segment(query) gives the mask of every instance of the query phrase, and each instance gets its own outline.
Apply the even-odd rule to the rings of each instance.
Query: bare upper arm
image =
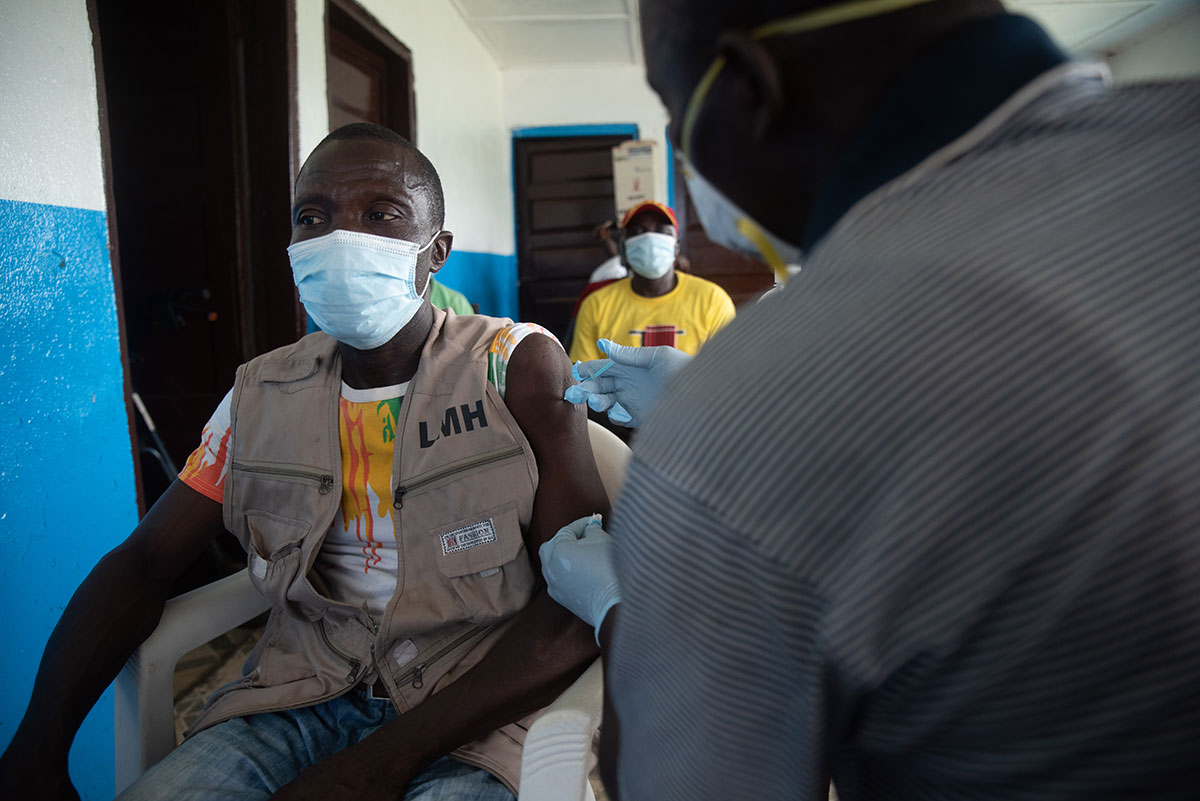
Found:
[[[563,394],[571,382],[569,359],[557,342],[544,335],[531,334],[520,342],[510,359],[505,402],[530,443],[538,463],[539,481],[532,522],[526,536],[529,549],[535,560],[537,547],[555,534],[560,527],[582,516],[596,512],[607,514],[609,503],[591,451],[585,409],[563,400]]]
[[[208,543],[225,530],[220,504],[192,489],[178,479],[173,482],[139,523],[129,537],[120,547],[137,553],[143,561],[144,579],[162,582],[172,582],[198,557]]]

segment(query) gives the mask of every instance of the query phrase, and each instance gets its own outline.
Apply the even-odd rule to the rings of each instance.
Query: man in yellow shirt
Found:
[[[677,222],[672,208],[656,202],[646,201],[630,209],[622,219],[620,247],[622,262],[632,270],[630,276],[610,284],[588,295],[581,304],[569,354],[573,361],[604,358],[595,344],[600,337],[631,346],[671,345],[692,355],[718,330],[735,317],[735,309],[729,295],[714,282],[675,270],[679,249]]]

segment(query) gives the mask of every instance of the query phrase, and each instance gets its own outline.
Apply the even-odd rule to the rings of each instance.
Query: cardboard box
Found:
[[[659,162],[657,141],[652,140],[631,140],[612,148],[615,203],[618,219],[628,210],[643,201],[653,200],[665,203],[668,196],[663,167]]]

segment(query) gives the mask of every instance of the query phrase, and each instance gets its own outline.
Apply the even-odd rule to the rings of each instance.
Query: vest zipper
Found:
[[[334,477],[320,470],[295,466],[282,466],[273,463],[236,461],[231,465],[234,470],[245,473],[294,479],[318,485],[318,491],[321,495],[330,493],[334,483]]]
[[[482,628],[473,626],[469,631],[457,637],[449,644],[441,648],[416,666],[400,676],[397,680],[398,685],[411,680],[411,686],[415,689],[421,689],[423,685],[423,676],[430,666],[468,640],[493,627]]]
[[[394,508],[401,509],[403,504],[403,497],[407,494],[425,490],[458,474],[511,459],[523,454],[523,449],[519,444],[504,449],[455,461],[441,467],[408,479],[407,483],[396,487],[394,494]]]
[[[336,654],[347,661],[350,671],[346,678],[346,684],[352,684],[356,681],[362,662],[333,644],[326,631],[324,618],[313,621],[313,625],[328,648]]]

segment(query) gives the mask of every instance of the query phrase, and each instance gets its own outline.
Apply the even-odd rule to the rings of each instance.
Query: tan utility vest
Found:
[[[311,705],[336,697],[378,676],[401,714],[452,682],[486,655],[510,618],[530,601],[536,581],[522,535],[530,521],[539,476],[531,447],[488,378],[488,345],[510,321],[480,316],[457,316],[435,309],[433,326],[401,406],[393,465],[393,520],[398,552],[398,584],[381,620],[373,621],[362,608],[333,600],[312,566],[341,505],[342,472],[338,417],[342,367],[335,339],[318,332],[239,367],[231,401],[232,453],[223,496],[224,523],[247,550],[252,581],[273,604],[265,632],[247,662],[248,673],[215,693],[189,734],[224,720],[260,712]],[[460,760],[486,768],[516,791],[525,725],[515,723],[453,753]]]

